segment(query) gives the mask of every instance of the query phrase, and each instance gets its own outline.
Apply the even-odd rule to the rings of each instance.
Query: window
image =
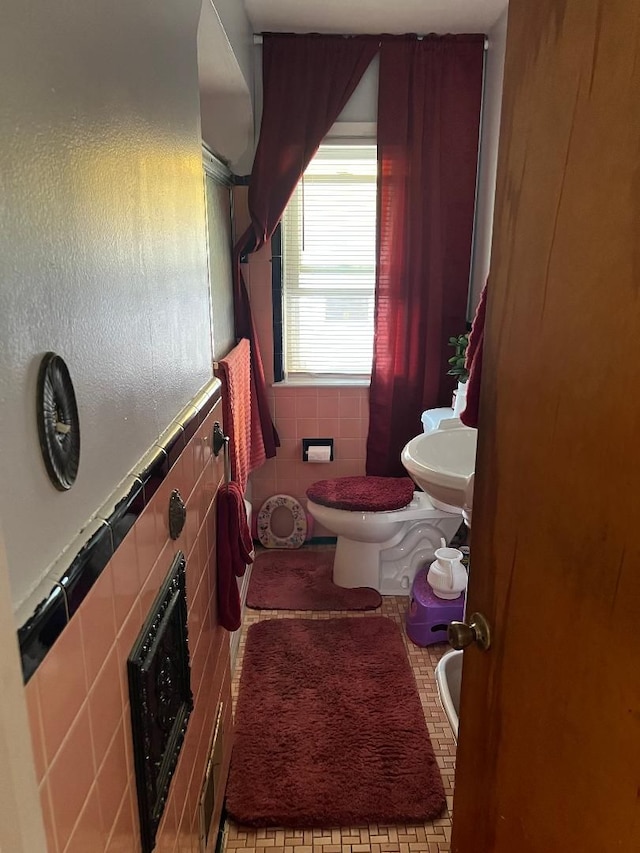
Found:
[[[282,233],[282,351],[285,377],[295,379],[317,374],[368,378],[371,370],[373,334],[376,246],[376,217],[377,161],[375,144],[326,144],[322,145],[308,167],[284,213]]]

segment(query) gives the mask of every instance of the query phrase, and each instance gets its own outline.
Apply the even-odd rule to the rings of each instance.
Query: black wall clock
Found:
[[[78,413],[75,395],[70,375],[64,360],[53,352],[49,352],[44,357],[40,365],[37,388],[37,414],[39,438],[42,453],[47,472],[54,486],[62,492],[71,488],[77,476],[80,452],[80,434]]]

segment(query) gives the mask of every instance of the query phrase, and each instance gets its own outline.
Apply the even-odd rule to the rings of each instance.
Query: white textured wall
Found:
[[[234,312],[232,287],[231,232],[231,193],[230,189],[217,183],[207,174],[206,185],[207,217],[211,289],[211,308],[213,335],[213,355],[216,360],[222,358],[235,346]]]
[[[250,89],[253,79],[253,70],[250,62],[252,54],[249,46],[253,37],[241,2],[223,3],[203,0],[198,32],[198,56],[202,135],[210,149],[227,161],[233,169],[241,172],[252,162],[254,153],[253,118]],[[219,6],[229,13],[226,17],[226,30],[217,8]]]
[[[0,43],[0,106],[3,131],[0,149],[0,501],[14,607],[23,600],[60,553],[182,407],[212,375],[196,44],[200,0],[135,0],[115,3],[105,0],[9,0],[4,4]],[[36,377],[42,353],[53,349],[66,359],[75,384],[82,430],[81,468],[74,488],[59,494],[49,482],[39,452],[35,414]]]
[[[22,674],[12,616],[8,575],[3,542],[3,533],[0,526],[0,669],[2,689],[2,700],[0,704],[0,850],[15,853],[45,853],[46,844],[32,748]]]
[[[253,27],[248,17],[243,0],[208,0],[213,3],[249,90],[253,88],[254,67],[253,62]]]
[[[482,124],[482,137],[479,164],[476,219],[471,287],[469,306],[469,320],[473,317],[482,288],[489,273],[496,181],[498,150],[507,28],[507,10],[505,10],[488,33],[488,47],[486,58]]]

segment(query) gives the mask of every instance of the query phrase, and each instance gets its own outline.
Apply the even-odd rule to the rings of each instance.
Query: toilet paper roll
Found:
[[[312,462],[331,462],[331,447],[325,445],[317,446],[311,446],[308,447],[307,461]]]

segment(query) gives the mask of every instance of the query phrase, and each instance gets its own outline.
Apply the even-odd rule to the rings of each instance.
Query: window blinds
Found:
[[[353,376],[368,376],[371,370],[373,331],[376,243],[376,217],[377,165],[375,144],[327,144],[322,145],[308,167],[287,207],[283,219],[283,341],[286,374],[347,374]]]

